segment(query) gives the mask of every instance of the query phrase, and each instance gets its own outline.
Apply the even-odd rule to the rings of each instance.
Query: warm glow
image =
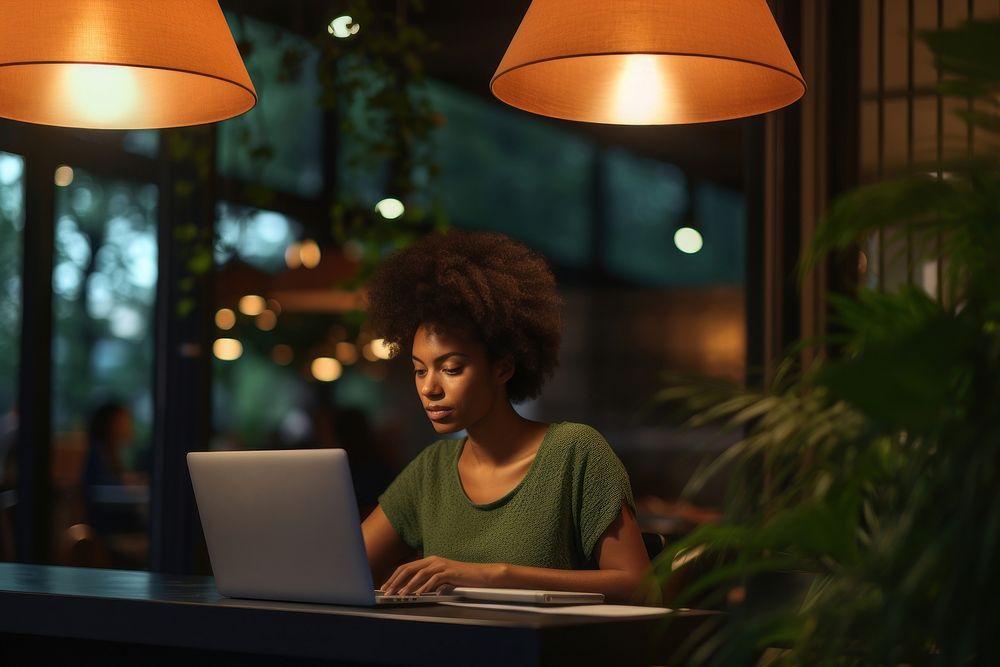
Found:
[[[75,115],[87,124],[100,127],[113,126],[134,115],[137,107],[140,103],[140,94],[135,77],[134,68],[109,65],[76,64],[62,68],[62,90],[59,94],[71,108]]]
[[[805,83],[765,0],[630,0],[626,4],[597,0],[532,0],[489,84],[492,92],[501,101],[528,112],[569,120],[598,123],[642,125],[712,122],[766,113],[796,102],[805,92]]]
[[[331,382],[337,380],[342,374],[342,365],[338,360],[328,357],[320,357],[313,360],[311,367],[312,374],[317,380],[325,382]]]
[[[302,262],[300,254],[301,244],[297,243],[292,243],[287,246],[285,253],[285,261],[288,268],[293,269],[299,268],[301,266]]]
[[[377,203],[375,207],[376,211],[386,219],[394,219],[399,217],[405,212],[405,208],[403,204],[400,200],[393,198],[385,198]]]
[[[218,338],[213,345],[213,354],[219,359],[225,361],[232,361],[238,359],[242,355],[243,349],[242,344],[238,340],[230,338]]]
[[[701,234],[696,229],[689,227],[682,227],[674,233],[674,242],[676,247],[681,251],[687,254],[693,254],[699,252],[703,246],[703,239]]]
[[[102,129],[133,129],[190,126],[220,121],[246,112],[256,104],[256,94],[218,0],[146,1],[71,0],[67,2],[3,1],[0,14],[0,117],[46,125]]]
[[[386,360],[393,358],[398,352],[398,346],[391,343],[387,343],[384,339],[378,338],[372,340],[369,344],[372,353],[377,359]]]
[[[215,315],[215,323],[218,328],[224,330],[229,330],[236,324],[236,316],[234,311],[228,308],[222,308],[217,311]]]
[[[343,341],[336,344],[335,351],[335,357],[345,365],[352,365],[357,361],[358,357],[357,347],[352,343]]]
[[[280,365],[285,366],[292,362],[294,357],[294,353],[291,347],[285,344],[278,344],[273,347],[271,353],[271,357],[274,362]]]
[[[342,39],[347,38],[358,33],[360,25],[353,22],[352,16],[344,15],[333,19],[329,24],[327,29],[329,34]]]
[[[306,240],[301,245],[299,253],[301,265],[309,269],[315,268],[321,262],[321,251],[315,240]]]
[[[266,303],[263,297],[256,295],[246,295],[239,300],[238,307],[239,311],[244,314],[250,316],[256,316],[262,313],[266,307]]]
[[[280,315],[282,311],[281,304],[275,298],[267,299],[266,304],[268,309],[274,311],[275,315]]]
[[[613,115],[623,124],[653,124],[656,119],[667,115],[667,108],[672,96],[676,94],[667,88],[664,83],[667,72],[661,68],[661,57],[652,55],[631,55],[624,59],[624,65],[615,87]]]
[[[271,331],[276,327],[277,321],[277,316],[272,310],[263,310],[256,318],[256,324],[257,328],[263,331]]]
[[[74,175],[73,169],[67,165],[61,165],[55,170],[54,179],[55,186],[66,187],[73,183]]]

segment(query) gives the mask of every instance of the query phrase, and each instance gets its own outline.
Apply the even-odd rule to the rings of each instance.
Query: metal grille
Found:
[[[915,36],[921,31],[958,26],[967,20],[1000,17],[1000,0],[862,0],[860,17],[861,59],[860,174],[863,182],[877,182],[906,171],[923,169],[937,178],[948,178],[942,166],[946,160],[983,149],[990,138],[974,131],[954,115],[954,110],[965,101],[944,98],[936,92],[941,79],[928,48]],[[862,251],[859,267],[862,278],[869,287],[890,291],[904,284],[918,285],[940,300],[945,258],[940,255],[940,238],[936,248],[916,248],[912,239],[903,234],[879,232]]]

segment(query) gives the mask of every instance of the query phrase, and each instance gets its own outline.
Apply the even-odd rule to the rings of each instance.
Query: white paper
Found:
[[[474,608],[515,611],[534,613],[623,618],[624,617],[645,617],[664,616],[672,610],[666,608],[639,606],[603,604],[560,606],[533,606],[513,604],[485,603],[473,602],[443,602],[439,604]]]

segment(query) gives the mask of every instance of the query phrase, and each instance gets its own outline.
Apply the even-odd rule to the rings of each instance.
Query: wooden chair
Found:
[[[651,561],[662,552],[666,544],[666,540],[665,536],[659,533],[651,532],[642,532],[643,542],[650,560]]]

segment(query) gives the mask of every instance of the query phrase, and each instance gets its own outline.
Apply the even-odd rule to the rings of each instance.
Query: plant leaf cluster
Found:
[[[995,153],[981,154],[945,164],[924,165],[894,180],[863,187],[841,197],[828,212],[802,262],[805,270],[830,253],[862,246],[873,233],[906,235],[919,259],[945,261],[943,290],[936,298],[911,285],[886,294],[865,289],[852,296],[831,296],[830,307],[837,334],[824,341],[837,354],[801,369],[788,360],[770,386],[758,391],[726,386],[716,381],[673,379],[656,401],[683,408],[694,426],[713,423],[744,431],[744,438],[691,480],[691,491],[725,466],[734,471],[725,520],[699,529],[664,552],[654,565],[663,582],[688,580],[673,605],[718,605],[731,611],[727,621],[678,648],[670,664],[753,664],[766,648],[779,649],[775,665],[1000,665],[1000,575],[994,570],[1000,562],[1000,297],[1000,161]],[[922,35],[944,76],[943,93],[975,99],[959,115],[991,142],[1000,129],[1000,21],[987,21]]]

